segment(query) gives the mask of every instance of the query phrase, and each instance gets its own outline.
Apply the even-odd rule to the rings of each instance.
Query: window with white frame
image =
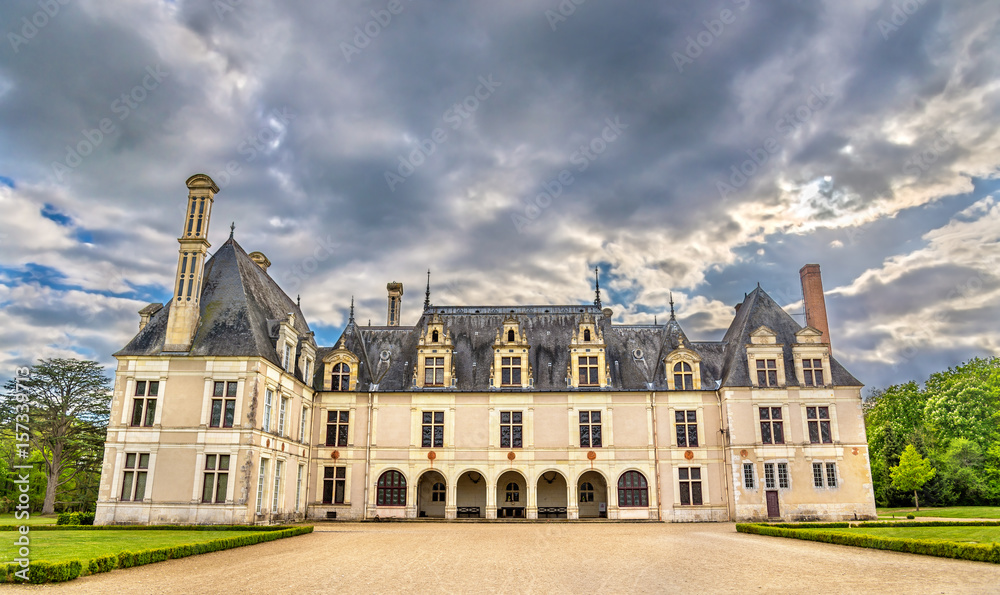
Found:
[[[776,463],[764,463],[764,477],[765,489],[790,489],[790,483],[788,465],[786,462],[780,462]]]
[[[346,480],[346,467],[339,466],[337,467],[324,467],[324,477],[322,502],[325,504],[342,504],[345,502]]]
[[[265,431],[270,431],[274,396],[272,389],[266,389],[264,402],[262,422],[262,429]]]
[[[778,489],[789,489],[790,485],[788,468],[788,464],[783,462],[776,463],[777,469]]]
[[[784,437],[782,415],[782,411],[781,407],[776,407],[758,406],[762,444],[784,444]]]
[[[299,442],[305,442],[307,424],[308,408],[303,405],[301,413],[299,433]]]
[[[140,502],[144,499],[149,462],[150,453],[126,453],[125,460],[121,495],[120,501],[133,501]]]
[[[133,406],[130,426],[151,426],[154,424],[158,393],[159,381],[137,381],[134,393]]]
[[[776,489],[775,472],[775,467],[774,463],[764,463],[764,485],[765,489]]]
[[[754,464],[752,463],[745,462],[742,467],[743,471],[743,478],[744,488],[749,489],[756,489],[754,469]]]
[[[824,386],[822,359],[803,359],[802,364],[804,384],[807,386]]]
[[[268,464],[268,459],[264,458],[261,458],[259,464],[256,503],[256,513],[261,514],[263,510],[263,504],[265,499],[266,479]]]
[[[703,505],[701,475],[701,471],[700,467],[680,467],[678,471],[680,493],[680,505]]]
[[[295,511],[297,514],[300,510],[300,504],[302,492],[302,488],[304,469],[304,465],[300,464],[297,469],[296,487],[295,506]]]
[[[211,402],[210,422],[209,427],[216,427],[229,428],[233,427],[235,418],[235,402],[238,386],[238,382],[233,381],[229,382],[218,381],[213,383],[213,396]]]
[[[327,411],[326,442],[326,446],[335,446],[344,447],[348,446],[349,438],[349,428],[350,410],[342,411]]]
[[[678,447],[698,447],[697,413],[696,410],[677,410],[675,413],[675,427],[677,443]]]
[[[444,411],[426,411],[422,413],[421,436],[421,447],[443,447],[444,429]]]
[[[278,419],[277,434],[283,436],[287,436],[286,425],[286,416],[288,403],[290,399],[283,397],[280,399]]]
[[[228,485],[228,474],[230,463],[230,455],[212,454],[207,454],[205,460],[204,481],[203,486],[202,503],[224,503],[226,500]]]
[[[291,372],[292,364],[291,349],[291,345],[286,342],[284,346],[283,369],[287,372]]]
[[[281,490],[281,484],[284,461],[278,460],[275,465],[275,469],[273,486],[271,512],[278,512]]]
[[[502,411],[500,414],[500,448],[521,448],[523,443],[522,438],[523,431],[522,418],[523,413],[520,411]]]
[[[765,387],[774,387],[778,386],[777,364],[775,359],[756,359],[757,382],[758,386]]]
[[[836,463],[832,462],[813,462],[812,465],[814,487],[819,488],[827,487],[830,488],[836,488],[839,482],[838,481]],[[826,472],[824,478],[824,471]]]

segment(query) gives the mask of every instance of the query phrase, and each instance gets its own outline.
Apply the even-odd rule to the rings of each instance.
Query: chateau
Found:
[[[859,383],[832,355],[819,266],[811,263],[800,269],[807,326],[802,327],[759,287],[745,295],[721,341],[690,341],[672,312],[665,324],[619,325],[602,305],[598,287],[593,304],[550,306],[432,306],[429,281],[420,314],[406,315],[403,284],[388,283],[385,326],[358,325],[353,315],[334,346],[318,346],[298,304],[284,293],[268,272],[270,262],[262,252],[246,253],[232,235],[209,257],[208,229],[217,185],[201,173],[188,179],[188,205],[182,230],[174,292],[167,304],[152,303],[140,311],[139,333],[115,356],[118,360],[96,523],[266,523],[305,519],[445,518],[630,519],[670,521],[872,519],[875,513]]]

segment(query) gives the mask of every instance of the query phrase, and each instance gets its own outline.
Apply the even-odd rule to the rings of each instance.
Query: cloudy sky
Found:
[[[234,220],[239,244],[269,256],[272,276],[301,304],[321,344],[332,344],[343,327],[352,294],[362,323],[384,321],[386,281],[405,283],[404,322],[418,317],[427,269],[431,268],[435,304],[554,304],[591,302],[593,267],[600,267],[604,300],[620,323],[663,321],[672,290],[683,326],[692,339],[719,339],[732,318],[732,306],[758,283],[802,322],[798,269],[808,261],[822,264],[835,354],[872,388],[916,378],[1000,348],[1000,12],[991,0],[672,1],[512,0],[501,2],[377,0],[267,2],[263,0],[6,0],[0,7],[0,293],[0,377],[40,357],[79,356],[106,362],[136,332],[140,307],[170,297],[189,175],[207,172],[222,189],[215,202],[210,240],[220,246]]]

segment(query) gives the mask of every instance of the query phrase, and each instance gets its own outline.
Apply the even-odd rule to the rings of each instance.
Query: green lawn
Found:
[[[891,518],[893,514],[897,518],[904,517],[908,514],[912,514],[916,517],[969,518],[979,518],[1000,519],[1000,507],[994,507],[958,506],[958,507],[924,508],[917,512],[913,507],[905,508],[877,508],[878,518]]]
[[[825,529],[801,529],[801,531],[816,533],[835,533],[862,534],[883,537],[918,539],[935,539],[959,542],[987,543],[992,542],[1000,542],[1000,526],[958,526],[954,527],[888,527],[884,528],[872,527]]]
[[[106,555],[129,551],[196,543],[229,537],[234,537],[259,533],[259,531],[232,531],[134,530],[111,530],[42,531],[30,533],[31,543],[31,560],[60,561],[76,559],[85,560]],[[12,561],[15,552],[13,541],[19,536],[17,531],[2,531],[0,535],[0,564]]]
[[[57,515],[43,516],[39,513],[31,513],[30,518],[25,520],[20,520],[16,519],[14,513],[9,513],[5,514],[0,514],[0,525],[20,525],[24,524],[31,525],[41,525],[56,524],[57,519]]]

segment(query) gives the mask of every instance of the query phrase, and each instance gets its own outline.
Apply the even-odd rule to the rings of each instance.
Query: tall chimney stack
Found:
[[[819,264],[807,264],[800,269],[800,275],[803,294],[806,321],[806,325],[814,328],[822,332],[822,343],[830,344],[830,337],[823,289]]]
[[[403,283],[391,282],[387,284],[388,302],[387,326],[399,326],[401,309],[401,300],[403,293]]]

